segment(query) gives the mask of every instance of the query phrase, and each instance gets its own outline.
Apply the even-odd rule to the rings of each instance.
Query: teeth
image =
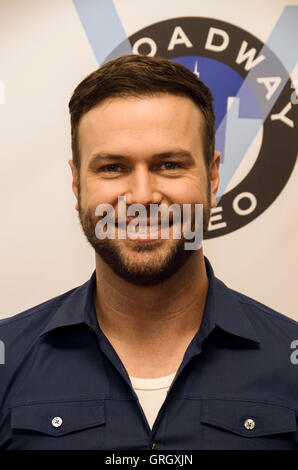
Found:
[[[136,227],[136,232],[141,233],[153,232],[158,231],[159,228],[157,224],[157,226],[144,225],[144,226],[141,225]]]
[[[158,225],[139,225],[131,227],[121,226],[119,224],[118,229],[119,230],[126,230],[131,233],[145,233],[150,232],[152,233],[158,231],[162,229],[163,230],[170,227]]]

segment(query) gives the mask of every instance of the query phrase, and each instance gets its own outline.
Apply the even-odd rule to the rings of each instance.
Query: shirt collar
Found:
[[[206,257],[204,257],[209,284],[202,325],[215,324],[224,330],[234,335],[254,341],[260,342],[253,327],[235,293],[231,290],[221,281],[215,277],[210,263]],[[96,285],[96,270],[93,271],[89,281],[67,293],[62,295],[61,302],[55,313],[40,334],[41,337],[48,332],[61,327],[70,326],[84,323],[100,331],[97,320],[93,299],[93,292]],[[62,301],[65,294],[67,299]]]
[[[52,330],[62,327],[76,325],[84,323],[91,327],[97,325],[96,313],[93,301],[93,293],[96,283],[96,270],[94,270],[89,280],[85,283],[69,292],[67,292],[61,296],[61,302],[56,311],[40,334],[42,336]],[[63,301],[64,295],[67,298]]]
[[[209,323],[214,324],[218,326],[225,331],[234,335],[260,343],[255,330],[237,296],[236,292],[228,288],[223,282],[216,278],[210,263],[206,257],[204,257],[207,274],[209,281],[209,285],[205,307],[204,315]]]

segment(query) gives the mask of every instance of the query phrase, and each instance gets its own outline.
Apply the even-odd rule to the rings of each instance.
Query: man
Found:
[[[206,232],[211,207],[215,207],[218,182],[219,154],[214,151],[214,117],[210,90],[182,65],[162,59],[130,55],[109,62],[90,75],[76,88],[70,102],[73,159],[69,162],[73,178],[72,186],[83,231],[95,252],[96,270],[85,284],[18,315],[0,322],[0,338],[4,341],[7,361],[1,368],[0,403],[0,447],[4,449],[159,449],[298,449],[296,416],[298,404],[297,368],[291,361],[291,344],[298,336],[298,327],[296,322],[229,288],[216,278],[201,246],[196,249],[185,249],[186,232],[179,238],[174,236],[175,220],[170,217],[168,237],[162,238],[164,227],[160,218],[154,231],[147,212],[135,232],[128,226],[133,219],[128,212],[120,222],[120,202],[124,200],[128,207],[191,206],[191,228],[197,224],[195,207],[203,204],[203,224]],[[107,236],[110,232],[97,225],[107,215],[97,207],[113,209],[115,237]]]

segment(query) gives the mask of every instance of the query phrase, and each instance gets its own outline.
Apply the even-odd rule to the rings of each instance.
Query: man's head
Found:
[[[219,156],[214,153],[215,121],[212,105],[212,96],[208,88],[185,67],[165,59],[131,55],[122,57],[106,64],[85,78],[75,90],[69,104],[70,109],[73,159],[70,163],[73,174],[73,190],[78,200],[77,207],[85,235],[100,257],[120,276],[135,284],[152,285],[166,279],[179,269],[194,252],[184,250],[184,239],[173,239],[170,232],[170,240],[143,241],[98,239],[95,234],[95,208],[100,204],[111,203],[117,214],[117,196],[125,196],[128,204],[144,204],[147,208],[151,204],[189,204],[204,203],[204,229],[206,230],[211,206],[216,205],[215,196],[218,183],[218,172]]]

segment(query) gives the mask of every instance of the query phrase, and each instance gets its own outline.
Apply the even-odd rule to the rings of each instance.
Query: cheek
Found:
[[[108,204],[115,205],[117,198],[119,194],[119,187],[110,182],[106,182],[100,181],[94,178],[90,178],[82,189],[81,197],[82,205],[86,205],[90,209],[94,209],[100,204]]]
[[[179,181],[172,189],[171,193],[172,195],[171,200],[177,202],[181,204],[186,203],[200,203],[206,200],[207,187],[205,182],[201,182],[198,178],[189,178]]]

